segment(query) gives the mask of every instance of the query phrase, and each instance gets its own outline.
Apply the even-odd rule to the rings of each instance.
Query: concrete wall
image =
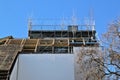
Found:
[[[11,79],[9,80],[74,80],[74,55],[72,54],[20,54],[18,60],[19,58],[19,63],[20,64],[16,64],[18,63],[18,61],[17,61],[11,76]],[[18,79],[16,79],[17,73],[18,70]]]

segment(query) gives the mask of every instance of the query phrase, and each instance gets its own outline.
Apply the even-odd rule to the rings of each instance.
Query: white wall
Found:
[[[19,56],[19,60],[18,75],[18,80],[74,80],[74,55],[72,54],[20,54]],[[15,72],[11,74],[16,74]],[[10,80],[15,80],[11,78]],[[16,68],[15,66],[15,70],[17,70]]]
[[[10,80],[17,80],[17,79],[18,75],[17,77],[18,72],[17,74],[18,68],[18,58],[15,63],[15,65],[10,76]]]

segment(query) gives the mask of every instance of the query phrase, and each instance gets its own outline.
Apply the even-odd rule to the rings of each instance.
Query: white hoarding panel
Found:
[[[17,70],[18,72],[18,58],[16,61],[13,69],[10,76],[10,80],[18,80],[17,77],[18,77],[17,73],[18,75]]]
[[[18,80],[74,80],[74,55],[72,54],[20,54],[19,57],[19,61],[18,76]]]

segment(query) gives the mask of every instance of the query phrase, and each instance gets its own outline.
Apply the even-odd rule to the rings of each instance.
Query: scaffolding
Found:
[[[29,39],[38,39],[38,45],[39,45],[36,50],[37,51],[43,53],[72,53],[72,50],[73,46],[89,46],[98,44],[96,38],[95,33],[96,35],[96,31],[94,27],[95,27],[95,21],[91,19],[86,21],[84,22],[86,23],[80,24],[79,25],[80,21],[76,21],[78,22],[78,25],[75,21],[78,19],[72,19],[76,17],[74,17],[70,20],[71,19],[66,19],[64,18],[61,23],[60,19],[29,19],[28,24],[28,33]]]
[[[38,52],[42,54],[43,53],[54,53],[52,54],[57,53],[72,53],[73,49],[72,51],[73,48],[71,47],[75,46],[80,46],[84,44],[80,42],[83,40],[80,38],[46,38],[42,39],[44,38],[40,39],[40,38],[38,39],[6,39],[4,42],[4,44],[0,45],[0,79],[6,79],[8,78],[10,74],[10,69],[11,71],[13,64],[14,66],[14,62],[16,58],[19,53],[19,52],[24,53],[36,53]],[[93,45],[97,45],[99,44],[95,42],[94,44],[93,42]],[[77,44],[78,42],[78,45]]]
[[[95,34],[96,34],[95,28],[94,30],[95,24],[93,20],[91,24],[91,22],[84,25],[78,24],[76,24],[70,23],[68,19],[67,18],[68,23],[65,22],[66,19],[63,20],[65,21],[61,24],[58,24],[58,22],[55,24],[52,23],[48,21],[47,23],[43,24],[42,23],[42,22],[39,24],[35,24],[31,21],[34,19],[29,19],[28,28],[28,39],[14,39],[12,38],[14,37],[10,36],[0,39],[0,80],[8,80],[11,73],[12,67],[13,67],[17,57],[19,53],[38,53],[42,54],[47,53],[54,54],[59,53],[57,54],[68,53],[73,53],[73,47],[76,46],[96,46],[96,45],[99,46],[99,42],[98,44]],[[36,27],[38,27],[41,29],[32,29]],[[43,20],[39,20],[41,21]]]

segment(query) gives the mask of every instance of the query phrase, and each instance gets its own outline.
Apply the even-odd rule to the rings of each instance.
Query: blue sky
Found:
[[[27,28],[28,23],[27,21],[30,16],[31,16],[34,18],[60,18],[64,16],[65,17],[71,18],[73,14],[73,9],[76,17],[82,19],[85,17],[89,17],[90,9],[92,9],[93,10],[94,18],[96,22],[96,29],[99,34],[99,35],[104,32],[105,32],[109,23],[116,19],[120,17],[120,0],[0,0],[0,37],[3,37],[11,35],[15,37],[16,38],[27,38],[27,34],[28,26]]]

